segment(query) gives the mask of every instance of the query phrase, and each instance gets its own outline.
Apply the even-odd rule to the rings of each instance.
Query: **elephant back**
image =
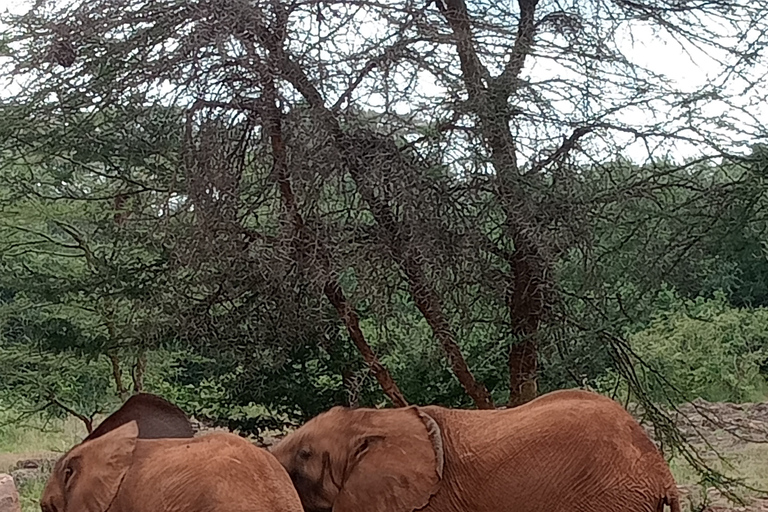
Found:
[[[194,434],[191,423],[186,414],[177,406],[158,396],[147,393],[140,393],[131,397],[116,411],[108,417],[94,430],[85,438],[84,442],[98,438],[131,421],[136,421],[139,431],[138,439],[179,438],[192,438]]]

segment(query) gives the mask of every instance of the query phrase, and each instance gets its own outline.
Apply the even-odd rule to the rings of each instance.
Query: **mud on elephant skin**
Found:
[[[514,409],[489,411],[448,409],[434,406],[382,410],[335,408],[315,417],[271,449],[290,475],[307,512],[411,512],[417,510],[427,512],[617,512],[662,512],[665,505],[678,512],[680,505],[674,480],[664,459],[638,423],[614,400],[578,389],[553,392]]]
[[[285,470],[271,454],[234,434],[219,433],[193,438],[189,419],[177,407],[154,395],[136,395],[107,419],[89,436],[59,459],[45,487],[41,501],[42,512],[251,512],[255,510],[267,512],[302,512],[299,498]]]

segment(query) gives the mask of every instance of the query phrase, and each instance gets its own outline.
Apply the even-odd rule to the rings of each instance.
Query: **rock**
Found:
[[[14,480],[17,487],[21,487],[30,481],[43,480],[47,479],[53,468],[57,459],[52,458],[29,459],[21,460],[17,462],[14,469],[10,473]]]
[[[0,512],[21,512],[19,497],[13,478],[7,474],[0,474]]]
[[[30,481],[37,480],[43,477],[39,469],[29,468],[25,468],[23,469],[19,469],[10,473],[13,479],[18,486],[21,486]],[[1,508],[0,512],[4,512]]]
[[[52,457],[46,458],[19,460],[14,468],[18,470],[27,469],[35,469],[41,472],[50,472],[55,464],[58,458]]]

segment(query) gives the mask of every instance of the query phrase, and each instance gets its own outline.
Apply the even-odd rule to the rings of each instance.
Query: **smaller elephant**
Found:
[[[159,397],[144,394],[132,397],[82,442],[59,459],[45,487],[41,501],[41,512],[303,512],[299,498],[285,470],[271,454],[236,435],[228,433],[216,433],[194,438],[189,420],[180,409]]]
[[[158,396],[147,393],[140,393],[130,397],[120,408],[103,421],[83,441],[92,440],[105,434],[130,421],[137,421],[140,439],[173,438],[191,438],[195,436],[188,417],[179,407]]]
[[[578,390],[565,390],[550,393],[519,407],[506,410],[455,410],[434,406],[387,409],[351,409],[336,407],[314,418],[273,447],[272,452],[287,470],[297,489],[306,512],[523,512],[662,512],[666,504],[675,512],[681,511],[675,482],[663,457],[641,427],[617,402],[597,394]]]

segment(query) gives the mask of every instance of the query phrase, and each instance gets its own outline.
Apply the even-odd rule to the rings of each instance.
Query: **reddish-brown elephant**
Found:
[[[141,395],[131,399],[119,410],[103,422],[97,430],[58,461],[43,493],[40,507],[45,512],[302,512],[300,500],[285,470],[270,453],[233,434],[218,433],[192,438],[192,430],[187,418],[177,407],[154,395]]]
[[[523,406],[507,410],[454,410],[433,406],[383,410],[334,408],[311,420],[274,447],[272,451],[291,476],[307,512],[464,512],[661,512],[667,504],[673,512],[681,510],[675,482],[663,457],[638,423],[614,400],[578,389],[549,393]]]

